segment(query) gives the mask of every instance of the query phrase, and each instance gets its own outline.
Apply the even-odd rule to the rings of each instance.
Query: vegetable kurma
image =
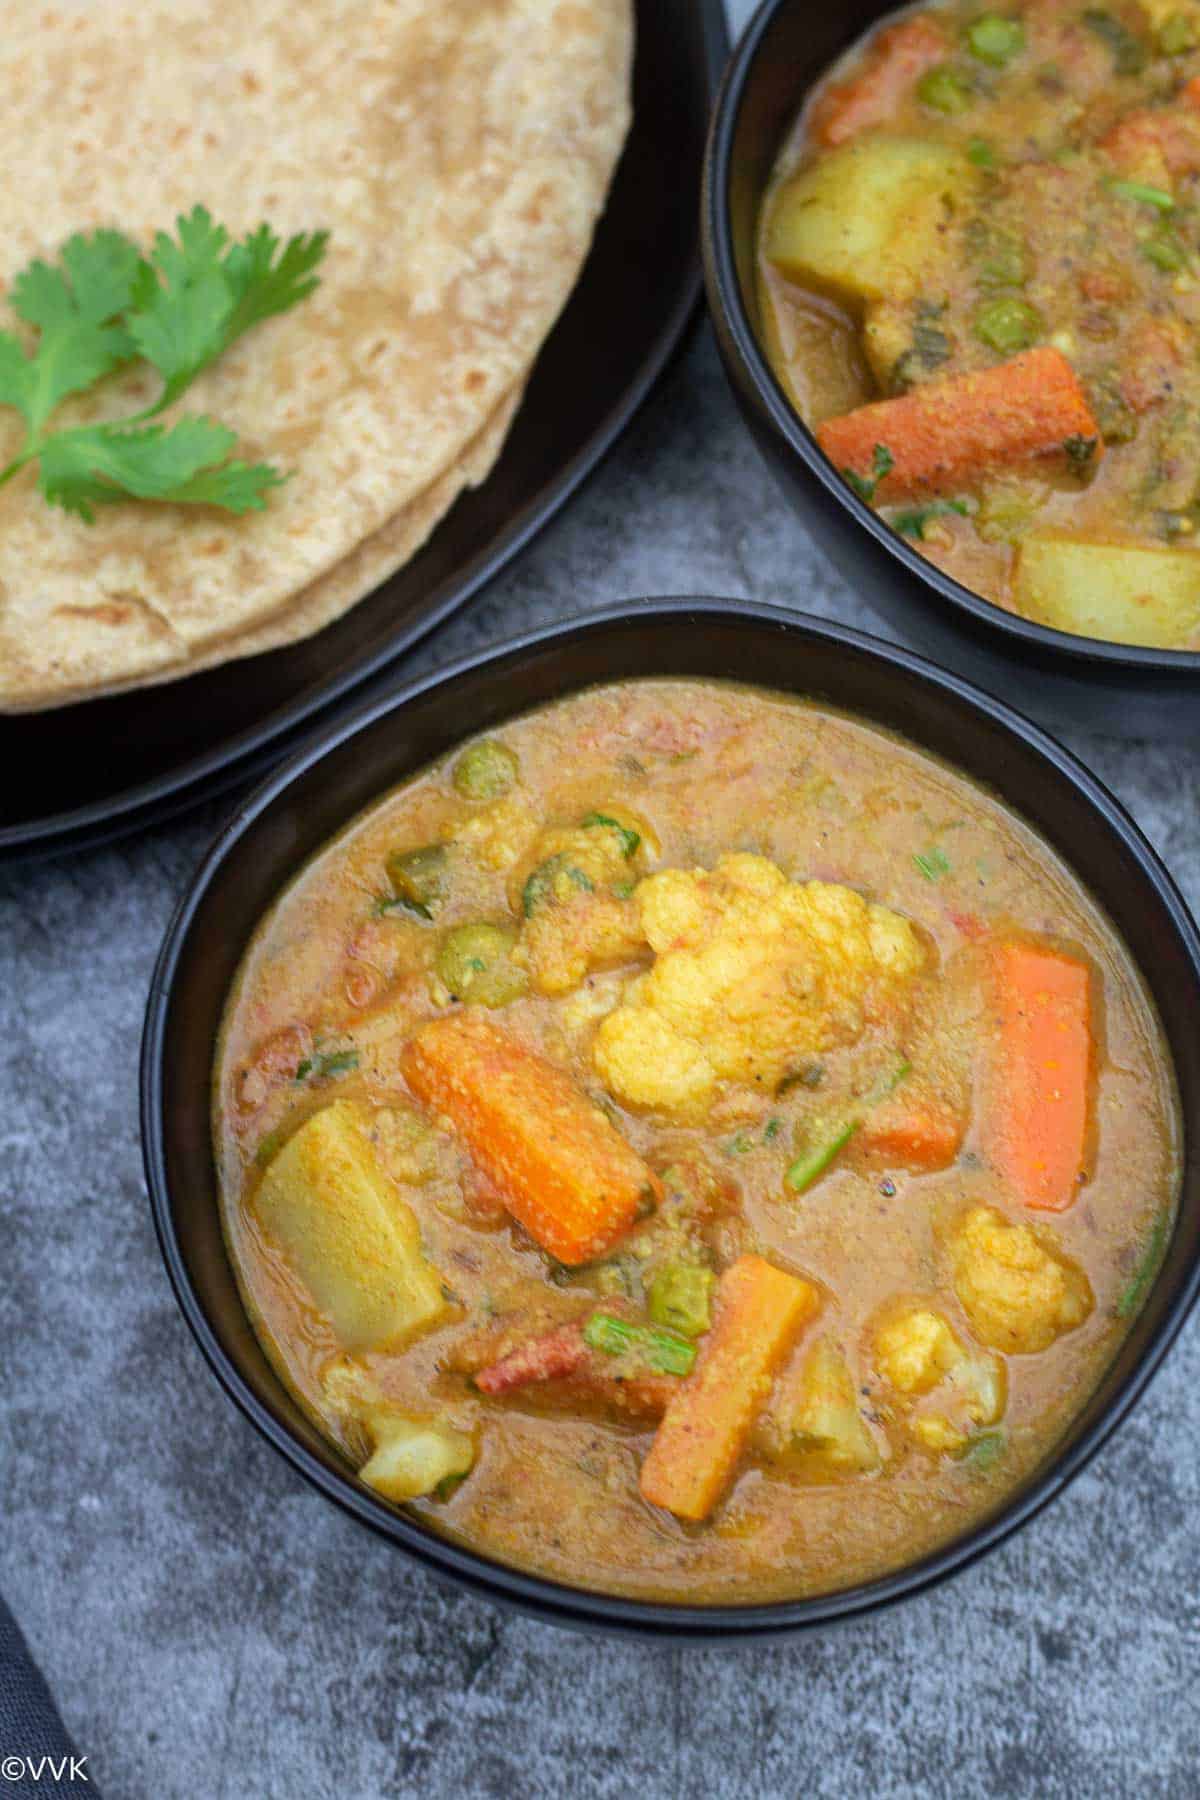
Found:
[[[784,149],[762,208],[758,266],[765,341],[780,381],[836,468],[921,554],[984,596],[1043,624],[1101,639],[1172,648],[1200,648],[1200,344],[1200,5],[1194,0],[1033,1],[996,7],[960,0],[887,19],[819,84]]]
[[[476,739],[382,799],[312,861],[262,921],[229,999],[215,1077],[215,1132],[229,1249],[254,1327],[281,1377],[367,1485],[456,1540],[519,1568],[624,1596],[720,1603],[812,1594],[857,1582],[916,1559],[980,1520],[1048,1456],[1101,1377],[1154,1280],[1174,1212],[1179,1137],[1172,1073],[1147,991],[1110,924],[1050,848],[992,795],[901,739],[815,704],[729,684],[647,680],[589,691]]]

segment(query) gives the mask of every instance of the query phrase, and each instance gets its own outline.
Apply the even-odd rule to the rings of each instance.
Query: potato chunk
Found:
[[[798,1367],[782,1379],[756,1439],[767,1456],[802,1479],[819,1482],[833,1476],[866,1473],[880,1467],[881,1453],[861,1414],[857,1389],[844,1353],[829,1336],[821,1337],[804,1356]]]
[[[1057,1249],[1048,1232],[1009,1222],[996,1208],[975,1205],[959,1217],[948,1234],[946,1248],[955,1291],[976,1336],[986,1345],[1011,1353],[1033,1353],[1046,1349],[1057,1337],[1080,1326],[1093,1310],[1094,1298],[1085,1272]]]
[[[374,1442],[373,1453],[359,1471],[360,1479],[390,1500],[401,1502],[431,1493],[445,1480],[466,1475],[474,1464],[474,1443],[469,1435],[439,1420],[417,1420],[380,1408],[372,1408],[363,1418]]]
[[[254,1204],[263,1227],[281,1249],[346,1348],[354,1351],[398,1342],[434,1325],[448,1310],[439,1275],[421,1253],[417,1218],[392,1187],[366,1132],[360,1111],[349,1101],[335,1101],[314,1114],[275,1156],[262,1179]]]
[[[871,137],[845,144],[798,173],[782,187],[773,205],[767,233],[767,255],[786,277],[855,302],[910,297],[918,291],[937,250],[939,236],[970,191],[976,176],[960,151],[917,139]]]
[[[1111,641],[1167,648],[1187,648],[1200,634],[1200,551],[1189,549],[1156,549],[1062,537],[1030,536],[1021,543],[1016,572],[1016,603],[1020,612],[1034,621],[1066,631]]]

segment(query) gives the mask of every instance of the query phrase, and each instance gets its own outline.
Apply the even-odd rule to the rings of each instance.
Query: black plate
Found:
[[[736,48],[715,110],[705,173],[703,221],[706,280],[717,339],[738,403],[767,462],[818,545],[856,589],[921,651],[1008,695],[1054,730],[1067,723],[1114,736],[1195,739],[1200,731],[1200,653],[1124,645],[1069,634],[1037,624],[984,599],[930,563],[855,494],[828,461],[777,381],[759,340],[760,319],[753,275],[753,243],[759,203],[779,148],[809,89],[835,59],[895,5],[897,0],[847,0],[835,7],[815,8],[805,0],[765,0]]]
[[[852,630],[751,604],[698,599],[627,604],[481,653],[371,702],[324,730],[238,809],[201,865],[170,926],[154,975],[142,1046],[141,1113],[146,1176],[159,1240],[178,1302],[204,1354],[228,1394],[264,1436],[316,1489],[426,1566],[478,1592],[560,1623],[683,1639],[735,1642],[850,1618],[926,1589],[996,1545],[1061,1492],[1134,1405],[1188,1315],[1200,1282],[1200,937],[1168,873],[1118,802],[1065,749],[1005,706],[917,657]],[[603,1596],[521,1572],[443,1539],[363,1486],[284,1389],[250,1328],[225,1249],[219,1217],[210,1125],[210,1078],[224,998],[258,919],[309,856],[375,798],[454,746],[466,718],[478,732],[594,683],[652,675],[724,677],[827,700],[899,733],[986,784],[1044,835],[1081,877],[1121,932],[1157,1004],[1177,1075],[1185,1130],[1181,1207],[1164,1263],[1140,1316],[1092,1395],[1046,1459],[993,1513],[921,1561],[861,1586],[801,1601],[723,1607],[649,1604]]]
[[[12,860],[91,843],[132,830],[265,770],[314,720],[398,657],[476,594],[559,510],[629,424],[678,347],[699,303],[700,285],[696,205],[709,107],[729,47],[722,0],[638,0],[633,129],[579,284],[541,353],[504,452],[484,486],[461,497],[420,553],[384,585],[314,639],[164,685],[40,713],[0,719],[0,764],[21,776],[6,782],[0,818],[0,860]]]

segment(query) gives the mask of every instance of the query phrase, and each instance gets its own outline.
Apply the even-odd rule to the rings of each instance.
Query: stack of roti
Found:
[[[92,526],[45,504],[30,468],[0,491],[0,711],[34,710],[183,674],[292,642],[330,623],[414,554],[464,487],[481,482],[499,454],[531,367],[581,268],[628,129],[633,0],[242,0],[216,7],[208,0],[11,0],[0,39],[6,193],[0,295],[34,255],[52,260],[71,233],[110,224],[145,244],[200,202],[237,237],[266,220],[282,236],[325,228],[331,236],[318,291],[294,310],[254,328],[191,388],[179,410],[211,414],[239,432],[238,457],[271,461],[291,476],[262,512],[237,518],[211,509],[129,503],[103,509]],[[63,413],[62,423],[127,414],[156,394],[154,373],[136,364]],[[21,448],[21,420],[0,407],[0,462]],[[23,331],[0,301],[0,326]]]

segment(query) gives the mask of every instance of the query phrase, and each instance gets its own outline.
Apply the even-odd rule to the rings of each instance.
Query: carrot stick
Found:
[[[847,82],[827,89],[815,109],[811,121],[811,132],[817,141],[830,147],[841,143],[863,130],[885,122],[911,86],[925,71],[947,56],[947,41],[942,31],[928,18],[920,16],[905,20],[877,35],[858,74]]]
[[[494,1185],[505,1206],[543,1248],[564,1264],[581,1264],[602,1254],[663,1194],[658,1177],[561,1070],[488,1022],[460,1014],[433,1021],[417,1033],[400,1052],[401,1070],[418,1100],[445,1116],[479,1167]]]
[[[686,1520],[701,1521],[712,1511],[728,1484],[756,1416],[767,1399],[775,1372],[819,1304],[818,1291],[808,1282],[785,1272],[755,1254],[746,1254],[729,1267],[718,1284],[716,1322],[704,1342],[697,1365],[669,1405],[640,1473],[640,1490],[644,1498]]]
[[[1070,957],[1015,941],[997,946],[993,966],[996,1030],[985,1102],[984,1137],[988,1156],[1027,1206],[1055,1210],[1067,1208],[1076,1196],[1085,1157],[1091,1058],[1090,979],[1086,965]]]
[[[923,384],[906,395],[868,405],[820,424],[816,434],[821,447],[840,472],[868,485],[872,499],[887,501],[959,489],[992,468],[1058,452],[1098,458],[1104,453],[1096,422],[1074,370],[1058,350],[1046,347],[1025,352],[989,369]]]
[[[932,1170],[946,1167],[957,1158],[962,1136],[959,1120],[949,1108],[935,1100],[906,1096],[864,1117],[860,1138],[861,1146],[870,1153],[892,1157],[907,1167]]]

